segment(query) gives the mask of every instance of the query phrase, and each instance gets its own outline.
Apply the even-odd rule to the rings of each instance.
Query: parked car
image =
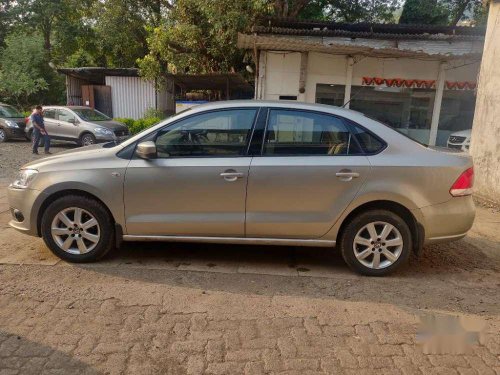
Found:
[[[49,135],[54,139],[73,141],[82,146],[87,146],[92,144],[117,140],[121,141],[129,136],[129,130],[125,124],[115,121],[106,115],[92,108],[81,106],[46,106],[44,109],[44,117],[45,127]],[[31,139],[33,134],[33,125],[31,120],[29,120],[25,130],[27,138]]]
[[[12,106],[6,104],[0,103],[0,143],[12,138],[25,138],[25,132],[24,132],[26,125],[25,119],[22,113]]]
[[[469,150],[471,138],[471,129],[467,129],[469,130],[458,131],[460,132],[455,132],[450,135],[448,139],[447,146],[449,148],[456,149],[460,150],[464,152],[468,152]]]
[[[198,106],[170,118],[117,145],[113,143],[92,146],[38,160],[22,167],[18,176],[8,189],[8,198],[13,217],[9,224],[24,233],[42,237],[49,248],[59,257],[71,262],[87,262],[97,260],[123,241],[180,241],[222,243],[338,247],[349,267],[364,275],[385,275],[404,264],[412,252],[418,252],[424,244],[454,241],[464,237],[472,225],[475,213],[472,197],[473,163],[467,154],[441,151],[423,146],[383,124],[351,110],[330,106],[268,101],[231,101]]]

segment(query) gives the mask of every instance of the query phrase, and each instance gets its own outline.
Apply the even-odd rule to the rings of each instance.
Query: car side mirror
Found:
[[[75,118],[71,118],[66,121],[75,125],[79,124],[78,123],[77,119]]]
[[[146,141],[138,144],[136,148],[136,155],[141,158],[147,160],[155,159],[157,156],[157,149],[155,143],[151,141]]]

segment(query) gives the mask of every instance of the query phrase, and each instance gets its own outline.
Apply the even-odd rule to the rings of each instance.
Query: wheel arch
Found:
[[[116,220],[113,215],[106,203],[98,197],[90,192],[78,189],[65,189],[56,191],[45,197],[38,210],[36,220],[36,226],[37,234],[40,238],[41,234],[41,226],[42,216],[46,209],[51,203],[60,198],[66,196],[70,195],[74,195],[89,198],[94,200],[100,203],[105,208],[109,215],[114,225],[116,224]]]
[[[366,202],[356,207],[351,211],[348,214],[343,220],[337,233],[337,239],[341,238],[348,223],[355,217],[361,213],[370,210],[380,209],[389,211],[401,217],[408,226],[412,235],[412,248],[415,253],[418,254],[422,248],[425,236],[424,229],[412,212],[402,204],[391,200],[375,200],[373,201]]]

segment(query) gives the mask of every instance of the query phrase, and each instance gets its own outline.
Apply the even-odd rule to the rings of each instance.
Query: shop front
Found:
[[[349,25],[337,25],[329,23],[301,23],[279,24],[275,27],[256,27],[252,35],[240,34],[239,45],[243,48],[252,47],[257,60],[256,88],[255,95],[256,99],[279,100],[285,99],[346,107],[361,112],[386,124],[422,143],[441,146],[455,146],[448,143],[450,136],[458,132],[467,134],[472,127],[476,96],[476,83],[480,64],[484,30],[468,28],[401,28],[396,25],[392,28],[370,33],[348,30]]]

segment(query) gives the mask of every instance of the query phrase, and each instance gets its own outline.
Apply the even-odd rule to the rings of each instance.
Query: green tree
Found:
[[[24,107],[38,97],[39,93],[46,92],[49,88],[48,80],[43,77],[50,76],[46,52],[43,47],[43,37],[36,35],[31,35],[23,33],[14,33],[8,35],[5,40],[5,47],[0,50],[0,60],[3,64],[0,68],[0,92],[1,96],[20,107]]]
[[[339,22],[355,23],[358,22],[394,22],[394,13],[399,6],[399,0],[329,0],[325,7],[329,18]]]
[[[447,25],[454,26],[461,21],[470,21],[474,23],[480,23],[484,22],[484,15],[487,10],[482,0],[406,0],[404,4],[402,13],[398,23],[405,24],[419,24],[442,25]]]
[[[152,29],[148,39],[149,53],[143,58],[138,61],[143,75],[149,78],[159,78],[166,69],[168,64],[170,71],[177,72],[207,73],[212,72],[232,72],[244,70],[244,56],[245,52],[237,48],[236,44],[238,31],[248,31],[257,17],[265,12],[265,4],[260,1],[204,0],[177,0],[169,13],[169,17],[163,25]]]

